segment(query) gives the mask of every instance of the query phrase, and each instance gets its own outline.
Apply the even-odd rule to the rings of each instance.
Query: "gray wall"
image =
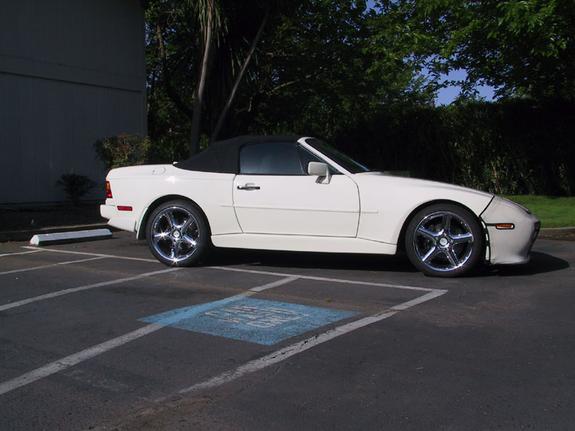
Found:
[[[145,99],[144,21],[141,0],[0,0],[0,203],[49,202],[60,201],[66,198],[56,182],[63,173],[74,173],[88,176],[101,184],[104,180],[105,173],[93,150],[93,144],[97,139],[122,133],[146,134]]]

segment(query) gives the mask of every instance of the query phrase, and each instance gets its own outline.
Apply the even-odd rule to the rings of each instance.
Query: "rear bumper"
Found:
[[[118,211],[116,206],[108,203],[100,206],[100,213],[103,218],[108,219],[108,225],[112,226],[119,229],[134,232],[136,231],[136,224],[137,220],[131,212]]]

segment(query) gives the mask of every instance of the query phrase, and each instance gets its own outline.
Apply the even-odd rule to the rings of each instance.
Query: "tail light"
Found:
[[[113,197],[110,182],[108,181],[107,180],[105,184],[106,186],[106,198],[108,199],[112,199]]]

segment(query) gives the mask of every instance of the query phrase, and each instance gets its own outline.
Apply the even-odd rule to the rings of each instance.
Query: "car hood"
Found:
[[[353,176],[360,182],[375,183],[379,182],[392,183],[402,187],[412,188],[427,189],[449,190],[454,191],[473,194],[490,199],[492,199],[494,195],[490,193],[452,184],[428,180],[390,175],[384,172],[380,172],[372,171],[373,172],[368,172],[356,174]]]

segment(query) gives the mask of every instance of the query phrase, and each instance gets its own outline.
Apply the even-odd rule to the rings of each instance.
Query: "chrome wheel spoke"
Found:
[[[168,221],[168,222],[170,229],[174,229],[178,227],[173,211],[169,210],[171,211],[167,211],[164,215]]]
[[[194,248],[197,246],[197,242],[193,238],[188,235],[184,235],[183,237],[183,241],[185,241],[189,246]]]
[[[162,240],[171,240],[171,237],[169,236],[169,232],[161,232],[157,233],[154,233],[153,236],[155,242],[158,242]]]
[[[459,258],[452,248],[449,248],[444,251],[444,253],[448,260],[452,268],[451,269],[458,267],[460,264]]]
[[[417,233],[422,236],[432,241],[435,241],[438,235],[437,233],[430,230],[422,226],[417,229]]]
[[[434,247],[431,247],[429,251],[422,257],[422,261],[424,262],[428,262],[429,261],[438,254],[438,250],[437,247],[433,246]]]
[[[473,241],[473,236],[470,232],[456,235],[451,235],[450,237],[452,240],[454,244],[463,244],[468,243]]]
[[[443,233],[447,234],[448,235],[450,234],[451,228],[452,216],[449,214],[444,214],[443,217]]]
[[[172,242],[172,244],[170,248],[170,254],[169,256],[171,260],[177,260],[179,245],[174,242]]]
[[[195,226],[196,224],[196,222],[194,218],[192,217],[190,217],[182,224],[181,229],[182,234],[185,235],[187,231],[191,226]]]

